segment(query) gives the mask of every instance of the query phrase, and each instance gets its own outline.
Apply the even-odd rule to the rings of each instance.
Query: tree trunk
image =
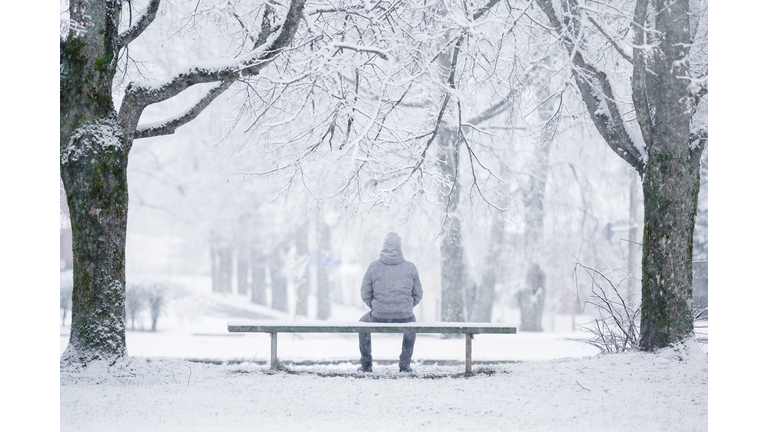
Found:
[[[322,261],[322,252],[330,252],[331,248],[330,229],[327,224],[323,221],[321,216],[318,221],[318,227],[319,231],[318,236],[320,253],[318,257],[317,278],[317,319],[321,320],[325,320],[329,318],[331,313],[331,290],[328,272],[328,267]]]
[[[692,298],[692,259],[693,237],[699,186],[699,160],[691,160],[686,146],[677,146],[684,150],[676,152],[663,149],[650,152],[647,170],[643,179],[645,225],[643,237],[641,330],[641,347],[646,351],[670,345],[693,333]]]
[[[441,246],[441,320],[448,322],[464,322],[464,269],[460,222],[457,216],[451,216],[445,226]]]
[[[219,282],[218,281],[219,276],[218,265],[218,257],[213,243],[212,241],[209,249],[211,269],[210,269],[212,288],[212,292],[217,292],[220,290],[218,286]]]
[[[124,317],[125,285],[125,246],[128,208],[127,161],[131,138],[119,126],[112,99],[112,81],[117,63],[118,31],[120,8],[117,1],[89,2],[71,0],[70,5],[72,21],[97,29],[76,37],[71,33],[61,45],[60,100],[60,172],[66,193],[72,225],[73,272],[72,321],[69,343],[61,362],[84,363],[98,359],[113,359],[126,354]]]
[[[472,317],[472,321],[477,322],[491,322],[496,281],[496,266],[504,241],[504,224],[503,219],[498,218],[493,221],[492,225],[487,257],[485,261],[485,270],[483,274],[481,283],[476,296]]]
[[[265,267],[263,262],[263,258],[257,250],[256,248],[252,248],[251,251],[251,302],[257,304],[266,305],[266,290]]]
[[[280,249],[278,246],[273,252],[270,258],[269,264],[270,268],[272,298],[271,303],[271,308],[277,310],[287,312],[288,310],[287,287],[287,281],[283,271],[283,261],[280,253]]]
[[[630,186],[630,204],[629,227],[629,243],[627,247],[628,251],[628,286],[627,303],[630,308],[634,310],[640,303],[639,293],[637,291],[637,282],[640,268],[638,260],[640,247],[638,245],[638,231],[639,224],[637,220],[637,207],[638,199],[637,195],[638,189],[638,176],[636,172],[629,174],[632,176]]]
[[[302,224],[297,233],[296,241],[297,255],[297,259],[301,266],[297,270],[297,292],[296,315],[307,316],[308,312],[309,280],[309,274],[308,270],[309,258],[307,231],[306,224]]]
[[[232,247],[228,244],[223,244],[217,251],[219,256],[218,263],[219,264],[218,271],[218,281],[217,285],[220,293],[232,294],[232,278],[233,274],[232,263]]]
[[[465,322],[464,311],[465,304],[464,299],[465,273],[460,219],[456,215],[459,198],[458,169],[459,157],[456,135],[447,127],[441,127],[437,138],[438,154],[437,159],[440,172],[443,178],[443,182],[440,186],[440,201],[445,210],[443,233],[440,246],[441,260],[441,320],[449,322]]]
[[[248,295],[248,284],[249,262],[248,253],[249,249],[245,243],[241,243],[238,245],[237,256],[237,292],[241,295]]]
[[[526,286],[518,295],[518,299],[521,309],[521,320],[520,331],[542,331],[542,315],[546,293],[543,250],[544,242],[544,203],[549,166],[549,157],[550,145],[557,128],[557,120],[551,116],[557,115],[552,101],[540,106],[538,110],[539,118],[544,123],[538,145],[528,165],[530,177],[524,199],[525,226],[524,235],[524,253],[526,264]]]
[[[73,241],[73,270],[72,321],[69,347],[63,357],[84,362],[94,359],[125,355],[124,303],[125,299],[125,249],[128,202],[127,179],[127,152],[103,148],[97,140],[104,139],[86,132],[78,137],[76,131],[71,145],[90,151],[77,158],[73,157],[61,164],[61,172],[66,191],[72,225]],[[107,139],[117,140],[118,136],[113,135]]]

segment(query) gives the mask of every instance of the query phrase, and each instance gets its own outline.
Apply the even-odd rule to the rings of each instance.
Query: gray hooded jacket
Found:
[[[380,254],[380,258],[370,264],[364,276],[361,289],[362,300],[372,309],[372,315],[378,318],[404,319],[413,317],[413,309],[422,299],[423,293],[418,271],[415,265],[408,261],[404,260],[400,244],[400,237],[390,232],[385,240],[384,247]]]

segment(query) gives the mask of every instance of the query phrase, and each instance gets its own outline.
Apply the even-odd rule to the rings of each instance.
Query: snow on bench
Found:
[[[516,327],[505,326],[483,323],[442,322],[428,323],[417,322],[409,323],[375,323],[353,322],[332,322],[300,323],[289,321],[229,321],[228,326],[228,331],[234,333],[246,332],[265,333],[271,333],[271,368],[275,369],[277,365],[277,333],[417,333],[466,334],[466,354],[465,367],[466,373],[471,373],[471,363],[472,339],[474,334],[516,334]]]

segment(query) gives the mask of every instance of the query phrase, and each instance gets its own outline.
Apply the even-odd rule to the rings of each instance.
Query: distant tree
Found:
[[[154,284],[151,289],[147,293],[147,301],[149,308],[151,320],[151,331],[157,331],[157,323],[160,316],[164,311],[166,303],[166,291],[165,287],[159,284]]]
[[[141,318],[141,314],[146,307],[148,298],[147,293],[144,287],[140,285],[131,285],[126,288],[125,297],[125,317],[130,320],[132,330],[135,330],[135,325],[137,318],[139,322],[142,329],[143,329],[143,324]]]

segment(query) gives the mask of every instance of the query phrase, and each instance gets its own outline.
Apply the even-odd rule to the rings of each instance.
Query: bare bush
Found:
[[[166,301],[166,294],[167,290],[165,286],[156,283],[154,284],[145,284],[129,285],[126,289],[125,307],[126,321],[130,320],[131,328],[135,330],[136,321],[138,321],[140,328],[144,330],[144,323],[142,316],[145,312],[149,312],[151,323],[151,331],[156,331],[157,327],[157,322],[160,316],[164,312]]]
[[[144,287],[140,285],[130,285],[126,287],[125,300],[125,310],[126,318],[131,320],[131,329],[135,329],[135,322],[138,318],[141,327],[143,328],[143,324],[140,315],[145,307],[146,303]]]
[[[573,278],[577,286],[579,269],[584,270],[590,279],[591,293],[585,303],[594,306],[599,316],[592,323],[576,326],[579,330],[590,334],[594,337],[586,342],[599,349],[601,353],[615,353],[639,349],[640,335],[639,327],[640,319],[640,309],[629,306],[619,292],[617,287],[620,283],[616,284],[602,272],[594,268],[588,267],[577,262],[574,268]],[[606,291],[606,285],[611,288]]]

